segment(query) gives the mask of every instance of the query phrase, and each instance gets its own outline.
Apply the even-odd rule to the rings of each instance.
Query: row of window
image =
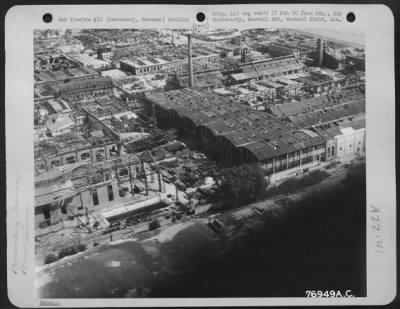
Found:
[[[327,152],[327,156],[329,157],[333,157],[335,154],[335,148],[333,145],[332,147],[328,147]],[[339,150],[340,152],[343,151],[343,147],[339,147]],[[360,152],[360,147],[357,147],[356,150],[358,152]],[[349,144],[349,148],[352,148],[352,144]],[[361,141],[360,140],[358,144],[361,145]]]
[[[139,73],[146,73],[150,72],[159,71],[163,69],[163,67],[161,66],[153,66],[151,67],[150,67],[139,69],[138,70]]]
[[[333,147],[328,147],[327,152],[327,157],[334,156],[335,150],[335,146],[331,146]]]
[[[277,159],[275,162],[275,168],[278,168],[282,166],[286,167],[287,164],[290,165],[295,162],[299,162],[297,163],[300,164],[300,159],[298,155],[293,156],[295,155],[291,154],[293,155],[289,155],[289,160],[285,159],[287,158],[285,157],[281,159]],[[320,155],[316,155],[313,157],[312,153],[310,153],[306,156],[302,156],[301,160],[301,164],[305,164],[313,161],[313,159],[318,160],[316,161],[320,160]],[[272,169],[273,163],[272,165],[273,160],[268,160],[266,164],[266,168],[271,169]]]
[[[42,211],[43,211],[44,218],[47,222],[48,221],[51,219],[51,215],[50,208],[47,204],[43,209]],[[99,205],[99,199],[97,189],[95,189],[92,191],[92,195],[93,205],[95,206]],[[114,194],[112,185],[108,185],[107,188],[108,197],[108,201],[113,201],[114,199]],[[64,206],[61,210],[63,214],[67,214],[66,208]],[[83,209],[83,205],[79,208],[82,209]]]
[[[97,91],[87,92],[82,94],[76,95],[69,95],[67,94],[69,98],[74,99],[75,99],[79,100],[84,99],[88,97],[93,97],[102,96],[110,93],[112,91],[110,90],[105,90],[101,91]]]
[[[360,152],[360,147],[357,147],[356,150],[358,152]],[[341,147],[340,146],[339,151],[342,151],[344,149]],[[352,146],[350,143],[349,148],[352,148]]]
[[[298,70],[292,70],[294,71],[283,72],[275,74],[264,75],[259,77],[259,79],[260,79],[267,78],[265,79],[275,78],[285,75],[289,75],[298,73]]]
[[[104,149],[100,149],[95,152],[95,156],[96,162],[100,162],[105,160],[105,151]],[[91,160],[91,153],[89,152],[84,152],[80,154],[80,157],[81,161]],[[76,159],[75,155],[72,155],[65,158],[65,164],[71,164],[76,163]],[[114,157],[118,155],[118,151],[114,145],[113,147],[109,149],[109,153],[110,157]],[[56,167],[61,165],[61,159],[57,159],[50,162],[51,167]]]
[[[300,164],[299,160],[286,163],[286,162],[279,164],[275,165],[273,169],[272,164],[268,164],[265,168],[265,170],[268,175],[279,172],[306,164],[314,161],[320,161],[320,160],[324,161],[325,159],[324,155],[318,156],[320,155],[316,155],[315,157],[310,156],[302,159]]]
[[[97,189],[94,189],[92,192],[93,205],[95,206],[99,205],[99,199]],[[113,201],[114,199],[114,194],[113,190],[112,185],[108,185],[107,188],[108,197],[108,201]]]
[[[91,184],[94,184],[109,180],[114,179],[115,175],[113,172],[106,172],[103,174],[97,174],[93,176],[91,176],[90,180]],[[119,169],[118,170],[118,177],[127,177],[130,175],[129,170],[128,168],[121,168]],[[137,165],[135,168],[136,174],[137,175],[140,173],[140,169]],[[132,172],[132,177],[136,177],[133,174]]]

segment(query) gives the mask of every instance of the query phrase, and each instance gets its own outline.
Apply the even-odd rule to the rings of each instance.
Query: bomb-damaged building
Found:
[[[256,111],[247,106],[236,103],[228,98],[204,91],[186,88],[180,90],[176,90],[163,93],[146,94],[144,107],[146,112],[157,119],[158,125],[167,127],[175,126],[182,135],[192,138],[202,148],[217,159],[233,165],[255,162],[261,163],[267,174],[273,174],[281,171],[298,168],[305,168],[309,166],[316,165],[321,161],[325,160],[325,140],[315,132],[305,129],[298,129],[288,121],[282,121],[266,113]]]

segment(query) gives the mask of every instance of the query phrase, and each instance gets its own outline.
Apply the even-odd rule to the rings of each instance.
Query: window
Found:
[[[40,163],[36,163],[36,169],[40,172],[46,171],[46,167],[44,162],[38,162]]]
[[[54,167],[60,166],[60,160],[56,160],[51,162],[51,166]]]
[[[104,176],[105,181],[111,180],[112,178],[112,174],[110,173],[105,173]]]
[[[97,190],[93,190],[92,193],[93,203],[95,206],[100,204],[99,203],[99,202]]]
[[[108,185],[107,188],[108,193],[108,197],[109,201],[113,201],[114,199],[114,195],[112,185]]]
[[[118,154],[117,151],[116,147],[114,146],[112,146],[109,150],[110,157],[111,156],[116,156]]]
[[[359,146],[358,148],[357,146],[357,152],[361,151],[360,150]]]
[[[331,155],[334,156],[334,153],[335,147],[332,147],[331,150],[331,152],[332,150]]]
[[[74,156],[70,156],[65,159],[67,164],[72,164],[76,162],[75,159],[75,157]]]
[[[102,149],[97,151],[96,151],[95,155],[96,159],[96,161],[104,161],[105,157],[104,159],[104,150]]]
[[[128,169],[124,168],[122,169],[120,169],[119,172],[119,176],[121,177],[128,176],[129,174],[129,173]]]
[[[80,155],[82,161],[83,160],[89,160],[90,158],[90,153],[89,152],[85,152]]]
[[[43,209],[44,219],[46,220],[50,220],[50,209],[49,205],[46,205]]]

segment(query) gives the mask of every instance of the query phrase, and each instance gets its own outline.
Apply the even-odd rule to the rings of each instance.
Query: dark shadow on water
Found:
[[[154,287],[149,297],[305,297],[305,290],[334,290],[343,293],[349,290],[356,297],[366,297],[366,199],[365,166],[354,170],[341,185],[324,192],[318,192],[291,207],[286,215],[271,222],[264,228],[252,233],[247,241],[236,247],[219,259],[200,263],[196,271],[189,274],[165,278]]]

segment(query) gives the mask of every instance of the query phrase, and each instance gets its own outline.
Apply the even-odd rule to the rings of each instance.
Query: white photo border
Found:
[[[285,5],[259,4],[209,5],[205,6],[189,5],[52,5],[14,6],[8,11],[5,20],[6,71],[5,88],[7,187],[7,229],[8,293],[10,301],[18,307],[60,306],[65,307],[202,306],[319,305],[381,305],[390,303],[396,295],[396,194],[395,167],[395,89],[394,66],[394,18],[390,9],[384,5],[289,4]],[[33,207],[34,194],[33,119],[33,31],[37,29],[90,28],[177,28],[199,29],[205,25],[210,29],[217,28],[239,29],[252,28],[335,28],[350,31],[355,28],[362,29],[365,34],[366,66],[366,77],[367,169],[367,297],[334,299],[328,298],[288,298],[148,299],[66,299],[42,300],[36,297],[35,286]],[[232,22],[219,24],[208,18],[215,11],[247,11],[264,9],[269,10],[316,10],[352,12],[356,15],[356,22],[348,23],[344,18],[341,23],[309,24],[296,22],[288,23]],[[93,19],[97,16],[107,16],[136,18],[138,23],[131,22],[99,23],[69,21],[70,17],[87,17]],[[147,16],[188,16],[188,22],[162,24],[141,19]],[[376,224],[379,224],[379,238],[383,240],[384,254],[376,251]],[[196,12],[204,12],[207,19],[203,25],[195,20]],[[51,24],[44,23],[41,16],[48,12],[55,18]],[[379,217],[377,221],[375,209],[379,209]],[[68,21],[60,22],[64,17]]]

